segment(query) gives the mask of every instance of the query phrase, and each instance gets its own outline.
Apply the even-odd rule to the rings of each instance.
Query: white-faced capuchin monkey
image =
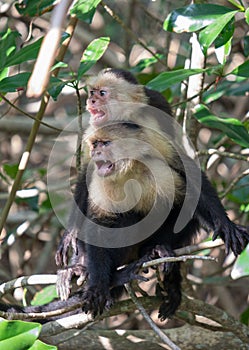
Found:
[[[83,263],[83,274],[87,275],[87,281],[83,289],[84,310],[95,315],[103,312],[104,308],[110,306],[113,299],[119,295],[120,288],[115,287],[133,278],[137,278],[136,269],[147,259],[164,256],[174,256],[173,250],[191,243],[201,227],[213,232],[213,240],[220,236],[225,243],[227,252],[231,249],[235,255],[239,255],[249,241],[248,229],[230,221],[215,191],[206,177],[188,157],[175,149],[173,140],[169,138],[160,130],[161,124],[154,115],[143,114],[143,106],[152,106],[171,115],[170,107],[161,94],[139,85],[131,73],[116,69],[107,69],[100,72],[98,76],[88,80],[89,96],[87,102],[87,109],[90,113],[90,126],[86,132],[85,139],[90,151],[90,157],[94,165],[85,164],[79,178],[75,193],[75,201],[81,212],[98,226],[92,225],[82,219],[78,219],[74,208],[68,229],[65,233],[56,256],[57,263],[66,265],[69,245],[76,245],[73,260],[77,269]],[[163,290],[157,288],[163,300],[159,310],[159,318],[162,320],[173,315],[181,301],[181,277],[178,263],[169,263],[164,266]],[[192,182],[188,195],[187,222],[176,234],[175,226],[186,197],[187,180]],[[187,178],[185,165],[191,164],[193,175],[191,179]],[[69,296],[63,281],[59,287],[61,296]],[[128,263],[130,267],[119,272],[118,267]],[[195,185],[199,173],[200,184],[199,193]],[[157,218],[148,216],[155,208],[154,213],[160,212]],[[149,235],[143,234],[147,224],[151,231]],[[119,248],[114,242],[116,235],[120,244]],[[149,221],[139,225],[147,217],[155,223]],[[191,201],[197,194],[198,198],[196,204]],[[130,233],[139,239],[130,240]],[[173,136],[173,129],[168,133]],[[111,228],[112,236],[108,233]],[[78,237],[77,243],[74,237]],[[84,256],[84,262],[80,261]],[[130,231],[125,229],[131,227]]]
[[[74,203],[68,226],[63,236],[56,254],[56,262],[63,267],[59,275],[57,287],[61,298],[68,300],[57,302],[59,307],[64,304],[70,305],[79,300],[84,301],[83,310],[96,316],[112,305],[113,301],[120,296],[124,284],[134,279],[147,280],[142,276],[137,274],[143,262],[159,257],[174,256],[174,250],[192,243],[201,227],[213,233],[213,240],[220,236],[225,243],[227,252],[231,249],[235,255],[239,255],[249,241],[248,228],[234,223],[230,221],[215,191],[205,175],[190,158],[180,151],[174,143],[174,133],[169,122],[169,132],[161,129],[165,122],[157,118],[156,107],[159,115],[165,113],[171,115],[170,107],[162,95],[138,84],[134,76],[129,72],[117,69],[108,69],[100,72],[98,76],[88,80],[89,96],[87,102],[87,109],[90,113],[90,125],[85,134],[84,141],[90,156],[84,163],[78,178],[74,196]],[[173,315],[181,302],[181,277],[179,263],[165,263],[163,267],[162,283],[155,288],[163,300],[159,310],[159,317],[162,321]],[[69,297],[71,278],[73,274],[86,280],[77,294]],[[68,267],[68,253],[72,246],[73,254]],[[31,309],[21,308],[23,312],[35,312],[36,308]],[[49,305],[40,307],[37,311],[49,310]],[[186,215],[178,224],[183,208]],[[149,106],[154,107],[154,112],[150,115]],[[51,303],[51,309],[56,309],[56,303]]]

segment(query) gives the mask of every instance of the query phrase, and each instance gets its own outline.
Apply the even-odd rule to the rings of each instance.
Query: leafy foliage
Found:
[[[189,117],[195,128],[184,125],[189,133],[196,129],[196,140],[199,129],[209,129],[211,136],[203,147],[229,152],[237,157],[228,159],[220,158],[219,163],[228,168],[228,173],[236,161],[238,179],[225,197],[225,205],[246,222],[249,218],[248,195],[249,182],[248,175],[240,176],[245,167],[244,162],[246,151],[249,147],[249,124],[246,117],[238,119],[236,115],[231,115],[229,107],[223,108],[225,104],[233,103],[234,99],[246,96],[249,90],[249,37],[246,31],[240,38],[236,36],[236,16],[240,15],[240,21],[249,25],[249,11],[240,0],[229,0],[226,6],[214,4],[193,4],[171,10],[160,26],[164,33],[158,41],[153,37],[149,40],[150,31],[143,27],[139,33],[143,40],[137,39],[137,47],[142,43],[151,52],[135,62],[131,59],[132,48],[136,49],[134,44],[136,29],[131,41],[121,39],[123,33],[120,26],[120,21],[114,16],[109,19],[105,16],[100,0],[77,0],[72,7],[69,13],[79,19],[82,33],[94,22],[96,11],[104,18],[105,24],[92,40],[93,27],[91,27],[88,43],[83,42],[80,36],[79,43],[82,51],[76,63],[73,50],[62,60],[54,61],[48,91],[59,111],[67,94],[63,93],[69,88],[75,92],[71,100],[83,90],[86,77],[93,69],[108,65],[103,59],[103,55],[110,50],[110,41],[114,48],[118,46],[117,58],[124,53],[126,64],[132,62],[130,68],[147,87],[162,92],[174,105],[179,122],[186,121],[186,112],[194,98],[198,100]],[[0,36],[0,93],[2,97],[15,98],[21,105],[32,70],[43,40],[45,32],[24,42],[20,33],[12,25],[1,29]],[[27,240],[29,244],[22,249],[27,252],[33,244],[33,238],[59,227],[53,215],[51,202],[46,190],[42,190],[36,185],[45,184],[47,158],[35,163],[37,170],[25,169],[14,204],[19,210],[26,209],[36,213],[35,220],[24,218],[36,228],[27,234],[22,242]],[[14,321],[0,321],[0,348],[9,349],[55,349],[37,340],[41,329],[39,324]],[[25,0],[14,5],[22,18],[29,19],[48,16],[55,5],[55,0],[45,0],[39,1]],[[15,181],[18,171],[17,161],[5,161],[0,170],[0,178],[7,196],[9,186]],[[235,262],[231,275],[234,279],[249,275],[248,266],[249,252],[248,247]],[[189,40],[192,35],[196,36],[204,57],[202,67],[193,67],[186,63],[191,58],[191,45]],[[29,299],[34,306],[52,301],[56,294],[53,286],[44,288]],[[172,43],[180,41],[181,50],[175,56],[169,68],[163,65],[171,55],[171,47],[161,44],[162,38],[169,35]],[[202,84],[197,96],[189,96],[190,78],[201,76]],[[7,233],[3,243],[4,250],[8,248],[7,242],[13,231],[17,240],[22,223],[6,226]],[[223,194],[233,177],[213,180]],[[63,212],[68,211],[67,204],[63,202],[62,196],[56,193],[56,202]],[[248,309],[242,314],[242,322],[248,322]],[[208,153],[201,166],[206,167],[210,159]],[[69,33],[62,33],[61,46],[68,37]],[[60,68],[59,76],[53,76],[54,71]],[[233,58],[238,49],[239,61]],[[218,165],[212,173],[213,177],[218,170]],[[122,41],[130,44],[122,48]],[[36,190],[28,197],[28,190]],[[241,164],[236,160],[241,155]],[[139,15],[134,22],[139,23]],[[211,281],[215,281],[215,277],[210,276]],[[72,108],[76,111],[75,101]],[[39,155],[47,154],[42,150]],[[78,98],[77,104],[82,104]],[[125,11],[121,11],[121,18]],[[63,173],[63,164],[60,169]]]
[[[39,335],[42,326],[38,323],[34,323],[19,321],[10,321],[0,320],[0,349],[17,350],[54,350],[57,348],[54,346],[46,345],[46,344],[38,340],[37,339]]]

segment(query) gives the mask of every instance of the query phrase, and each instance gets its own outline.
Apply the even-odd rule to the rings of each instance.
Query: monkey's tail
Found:
[[[30,306],[22,307],[24,306],[17,305],[0,303],[0,312],[3,312],[7,314],[2,314],[2,317],[9,319],[17,319],[18,314],[27,314],[27,317],[30,313],[30,318],[28,317],[24,320],[33,320],[42,323],[44,323],[61,318],[65,316],[73,315],[82,312],[82,292],[80,291],[73,295],[68,298],[68,300],[56,300],[44,305]],[[34,315],[37,314],[37,317]]]

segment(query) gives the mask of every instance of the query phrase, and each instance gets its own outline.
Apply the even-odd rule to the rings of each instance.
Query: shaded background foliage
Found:
[[[85,78],[90,74],[94,74],[104,67],[124,67],[136,74],[140,82],[162,92],[172,105],[177,119],[196,146],[201,164],[221,197],[230,217],[244,224],[248,224],[249,196],[248,158],[249,140],[248,136],[249,44],[248,23],[249,17],[245,2],[237,0],[219,1],[223,12],[212,22],[203,24],[206,7],[189,7],[190,1],[153,1],[122,0],[101,2],[95,1],[97,9],[83,15],[82,8],[88,1],[77,1],[73,11],[80,19],[60,69],[59,77],[50,81],[49,91],[52,97],[46,109],[43,121],[54,127],[61,128],[79,114],[79,95],[84,110],[85,91],[84,86]],[[28,139],[33,121],[21,111],[36,115],[40,102],[40,98],[27,98],[25,93],[28,80],[43,37],[48,29],[53,1],[38,2],[27,1],[20,3],[0,2],[0,70],[0,91],[1,95],[0,114],[0,205],[3,209],[8,197],[8,192],[16,176],[19,161]],[[55,272],[54,253],[63,229],[53,212],[46,186],[47,161],[59,131],[45,126],[41,126],[18,192],[4,227],[1,243],[2,255],[0,281],[6,281],[18,276]],[[237,318],[241,317],[244,323],[248,323],[248,277],[232,281],[230,276],[232,268],[234,276],[248,275],[248,251],[234,267],[234,255],[225,256],[223,247],[204,252],[219,258],[219,263],[197,261],[187,264],[185,280],[188,289],[197,297],[222,308]],[[87,47],[94,39],[110,37],[110,43],[105,53],[92,67],[87,60]],[[146,326],[139,316],[131,318],[127,315],[110,320],[110,326],[128,328],[142,328]],[[27,303],[31,301],[37,289],[33,287],[15,289],[14,296],[18,301],[25,299]],[[197,32],[205,56],[196,53],[196,37]],[[223,32],[217,29],[222,13],[224,21]],[[5,295],[5,301],[13,303],[13,295]],[[176,319],[169,322],[167,326],[178,325],[180,321]],[[198,69],[200,74],[189,78],[192,73],[191,69]],[[71,171],[72,179],[76,176],[77,170],[74,164]],[[97,47],[88,51],[96,52],[102,41],[97,41]],[[217,4],[211,1],[204,1],[204,6]],[[217,48],[227,54],[217,54]],[[64,210],[68,212],[68,205],[64,202]],[[192,10],[187,15],[185,6]],[[199,21],[194,20],[196,14],[200,16]],[[193,28],[188,27],[192,17]],[[62,41],[67,37],[64,33]]]

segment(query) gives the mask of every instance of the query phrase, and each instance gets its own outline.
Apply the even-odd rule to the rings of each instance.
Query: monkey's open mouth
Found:
[[[104,177],[111,175],[113,173],[115,168],[115,164],[110,161],[106,160],[108,161],[97,161],[96,163],[98,174],[99,176]]]
[[[95,125],[97,125],[101,123],[105,120],[106,114],[103,110],[99,109],[92,108],[88,108],[89,113],[90,112],[92,119],[92,123]]]

